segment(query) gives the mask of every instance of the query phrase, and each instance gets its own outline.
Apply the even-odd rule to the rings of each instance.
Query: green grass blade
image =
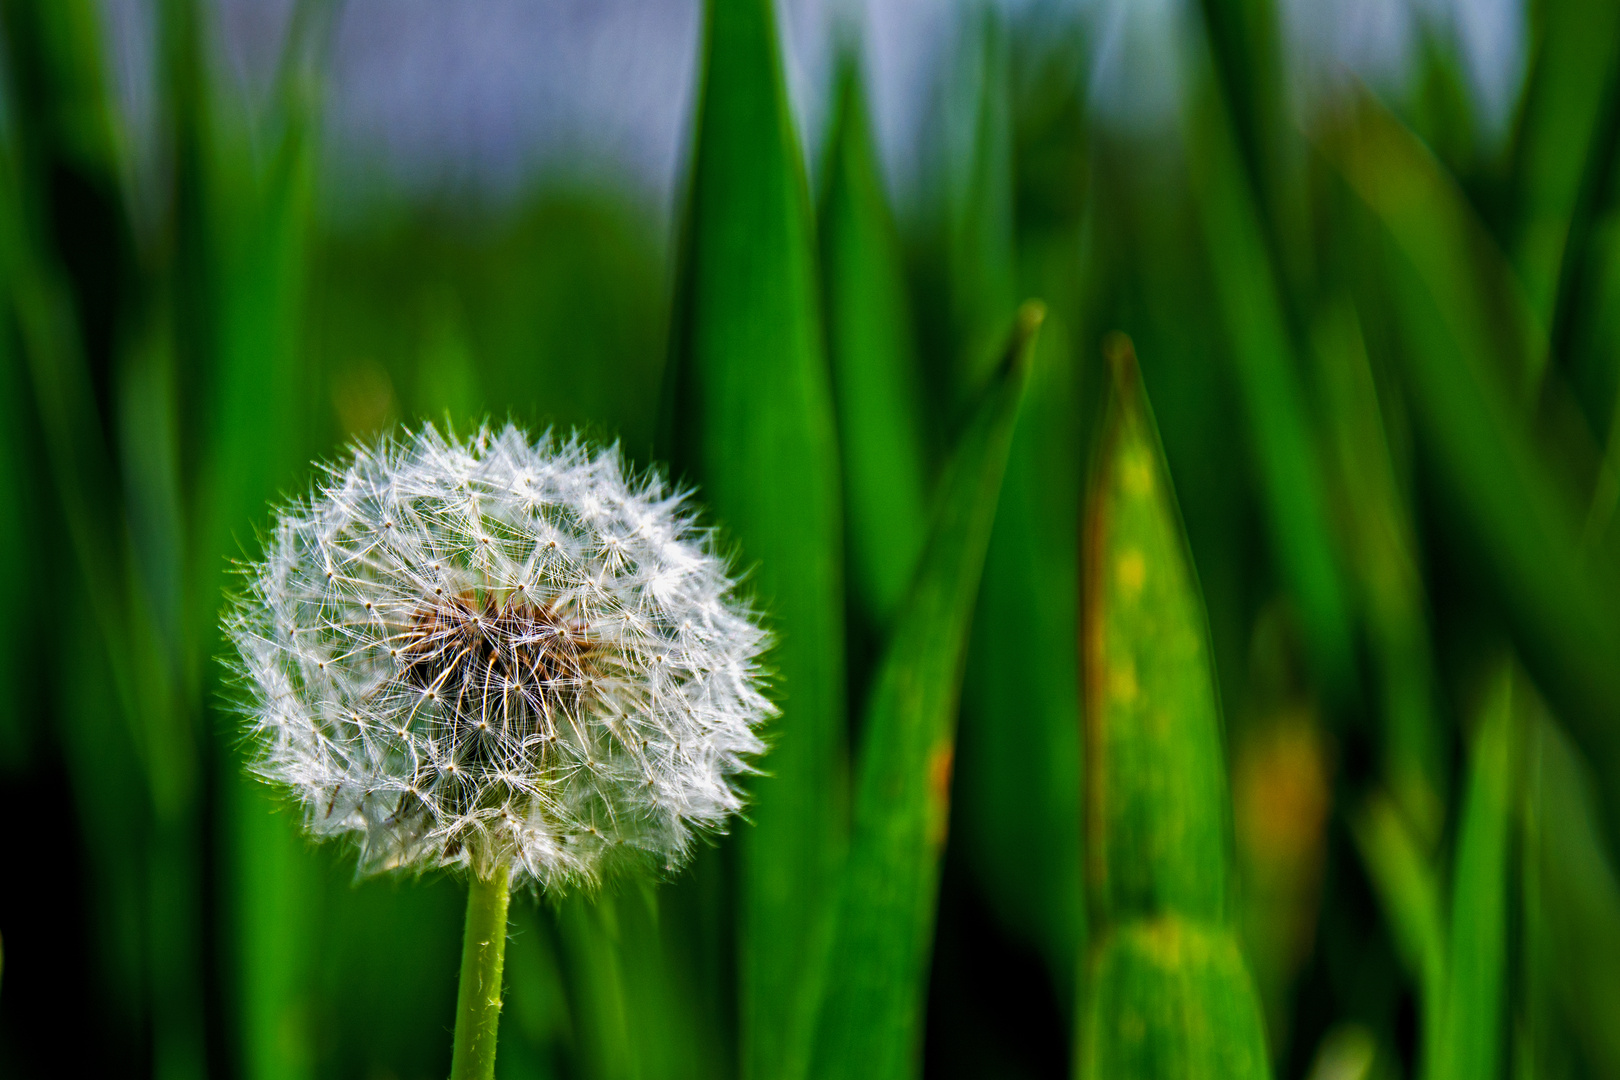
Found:
[[[75,695],[62,710],[68,729],[61,740],[79,772],[80,796],[102,863],[98,871],[114,883],[115,902],[128,906],[110,921],[145,956],[141,1000],[149,1020],[153,1072],[163,1078],[198,1077],[204,1071],[203,950],[200,939],[201,853],[196,811],[198,756],[188,712],[175,700],[174,639],[153,618],[170,598],[153,596],[151,575],[137,585],[121,572],[129,565],[127,506],[115,484],[119,471],[99,413],[93,365],[114,363],[120,342],[92,335],[97,320],[127,315],[104,310],[130,283],[123,279],[127,221],[117,200],[122,176],[102,76],[99,36],[88,4],[6,8],[14,93],[26,104],[10,132],[1,202],[10,275],[9,296],[33,387],[33,400],[49,472],[83,589],[88,621],[99,632],[110,693],[98,705],[114,704],[129,728],[133,761],[105,756],[105,714],[92,716]],[[57,231],[50,211],[74,184],[80,197],[73,229]],[[144,796],[150,814],[110,811],[103,800],[108,791]],[[92,276],[112,289],[85,288],[85,243],[94,244]]]
[[[927,468],[920,410],[922,398],[898,235],[888,209],[869,124],[867,103],[856,60],[846,57],[841,75],[820,219],[822,269],[828,344],[843,455],[849,590],[853,606],[876,633],[886,632],[910,581],[925,540]]]
[[[632,1026],[631,994],[625,983],[616,905],[610,900],[602,901],[576,895],[567,899],[559,908],[557,915],[561,951],[573,1020],[574,1049],[586,1075],[601,1080],[633,1080],[641,1075],[640,1043]]]
[[[1620,776],[1620,730],[1611,721],[1620,704],[1620,591],[1612,566],[1581,551],[1575,494],[1536,449],[1521,401],[1540,373],[1526,370],[1536,352],[1523,343],[1522,303],[1494,302],[1492,286],[1479,284],[1475,268],[1501,261],[1484,248],[1427,153],[1384,112],[1363,101],[1356,123],[1320,137],[1317,144],[1384,225],[1386,257],[1377,264],[1399,338],[1400,370],[1421,442],[1438,476],[1440,520],[1470,557],[1468,569],[1484,577],[1504,605],[1521,655],[1604,777]]]
[[[1499,1075],[1507,987],[1509,851],[1514,817],[1518,714],[1527,707],[1516,699],[1528,692],[1510,666],[1495,676],[1473,744],[1453,874],[1446,999],[1441,1019],[1440,1046],[1429,1080],[1492,1080]]]
[[[1193,188],[1211,267],[1216,299],[1225,324],[1254,453],[1273,551],[1304,623],[1318,675],[1332,694],[1344,694],[1353,676],[1350,616],[1330,531],[1320,469],[1278,272],[1269,254],[1257,202],[1242,165],[1229,118],[1219,94],[1207,88],[1188,102]]]
[[[1515,212],[1513,257],[1531,303],[1543,325],[1555,326],[1559,308],[1569,306],[1569,268],[1578,265],[1580,249],[1590,228],[1594,200],[1604,196],[1598,188],[1612,164],[1615,147],[1615,110],[1620,107],[1620,7],[1607,0],[1557,0],[1539,6],[1540,24],[1532,43],[1533,52],[1511,163]]]
[[[1084,474],[1076,330],[1060,310],[1050,309],[1031,359],[1030,383],[1013,440],[975,612],[970,664],[964,680],[953,835],[1001,926],[1011,937],[1043,953],[1062,1004],[1072,1004],[1074,962],[1083,923],[1080,823],[1081,751],[1077,638],[1079,579],[1078,513]],[[1047,280],[1052,295],[1066,295],[1065,282]]]
[[[1089,1013],[1077,1075],[1098,1080],[1180,1080],[1197,1077],[1261,1080],[1270,1077],[1260,1008],[1244,962],[1232,934],[1168,914],[1149,919],[1133,919],[1107,933],[1089,970]]]
[[[1355,99],[1342,116],[1312,131],[1315,146],[1369,207],[1430,292],[1448,330],[1477,367],[1503,381],[1515,401],[1528,402],[1540,386],[1546,358],[1545,332],[1506,260],[1444,167],[1421,141],[1367,93]]]
[[[921,1024],[941,858],[947,828],[956,707],[975,599],[1035,334],[1045,310],[1030,302],[1022,309],[1002,373],[992,385],[961,441],[944,485],[926,550],[869,700],[858,764],[850,848],[844,871],[838,919],[828,963],[827,988],[814,1047],[813,1076],[903,1078],[920,1074]]]
[[[1544,971],[1564,1023],[1568,1025],[1594,1075],[1620,1076],[1620,1030],[1613,1021],[1620,1006],[1620,875],[1608,850],[1590,776],[1575,747],[1557,725],[1543,714],[1529,731],[1525,798],[1526,814],[1526,879],[1535,883],[1550,970]]]
[[[1220,708],[1204,610],[1164,456],[1128,340],[1113,336],[1105,346],[1114,369],[1113,388],[1095,457],[1084,525],[1082,657],[1084,687],[1087,871],[1091,918],[1097,927],[1168,911],[1217,926],[1226,923],[1230,814],[1221,740]]]
[[[943,172],[957,184],[952,222],[956,255],[951,267],[959,334],[1003,334],[1017,292],[1048,302],[1007,464],[974,616],[953,777],[952,848],[966,872],[962,882],[984,898],[999,932],[1045,959],[1051,984],[1061,1016],[1072,1015],[1076,953],[1083,920],[1080,851],[1080,738],[1076,636],[1078,597],[1078,513],[1084,467],[1080,375],[1095,350],[1089,321],[1094,282],[1090,274],[1091,168],[1082,33],[1072,13],[1048,12],[1033,33],[1016,14],[979,4],[969,25],[951,102],[974,124],[972,140],[964,132]],[[961,939],[961,955],[970,968],[990,951],[971,937]],[[978,994],[971,977],[963,989]]]
[[[676,955],[664,933],[660,897],[647,882],[613,891],[565,899],[558,910],[558,930],[564,956],[568,1004],[572,1011],[575,1051],[582,1076],[654,1080],[723,1075],[688,986],[687,972],[672,961]]]
[[[945,224],[950,323],[952,331],[947,403],[953,410],[973,400],[997,361],[1018,301],[1017,257],[1015,244],[1013,139],[1008,32],[994,4],[969,5],[969,22],[959,41],[955,77],[949,85],[945,107]]]
[[[1117,335],[1106,346],[1113,373],[1113,387],[1095,456],[1084,524],[1082,650],[1085,715],[1086,858],[1093,946],[1085,972],[1076,1073],[1083,1078],[1170,1078],[1193,1075],[1268,1076],[1268,1060],[1259,1000],[1228,924],[1230,808],[1222,746],[1219,702],[1205,612],[1164,455],[1129,340]]]
[[[833,872],[842,847],[846,815],[843,541],[839,470],[832,399],[822,342],[809,196],[783,84],[774,13],[770,0],[711,0],[707,9],[702,82],[672,350],[668,423],[675,465],[701,486],[701,496],[754,572],[754,587],[777,632],[777,645],[768,658],[782,715],[767,733],[772,746],[753,789],[753,827],[743,830],[738,914],[741,1073],[750,1079],[777,1075],[804,1032],[812,942],[830,918]]]
[[[1438,1043],[1435,1037],[1444,1005],[1447,937],[1439,884],[1430,866],[1421,840],[1412,833],[1396,805],[1385,796],[1373,795],[1352,821],[1352,831],[1363,863],[1380,904],[1397,953],[1418,986],[1425,1034],[1420,1075],[1433,1076]]]
[[[1449,787],[1447,734],[1437,713],[1432,649],[1416,529],[1398,477],[1378,390],[1356,313],[1347,299],[1324,306],[1313,333],[1319,389],[1339,502],[1337,519],[1345,524],[1346,549],[1379,687],[1379,703],[1382,716],[1382,773],[1390,792],[1427,851],[1433,851],[1440,839]]]
[[[241,115],[223,107],[215,114],[188,64],[200,63],[204,26],[195,6],[176,4],[168,28],[177,125],[198,155],[180,210],[188,262],[179,275],[200,288],[181,295],[208,311],[189,310],[207,371],[209,393],[197,439],[205,451],[196,479],[193,635],[205,657],[217,649],[220,598],[231,560],[254,554],[256,527],[266,520],[270,502],[291,488],[310,452],[305,436],[311,405],[299,343],[314,192],[314,119],[295,64],[284,70],[270,108],[272,151],[261,164],[245,141]],[[231,750],[219,755],[221,800],[230,832],[223,862],[227,922],[243,1074],[251,1078],[304,1078],[314,1073],[317,1013],[313,993],[321,884],[294,815],[285,812],[281,795],[244,771],[246,747],[230,739]],[[309,0],[299,6],[285,47],[296,56],[309,45]],[[208,667],[197,680],[207,702],[220,672]],[[239,720],[228,708],[215,721],[219,729],[233,731]]]

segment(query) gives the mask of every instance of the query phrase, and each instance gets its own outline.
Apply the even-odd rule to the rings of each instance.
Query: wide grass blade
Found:
[[[859,66],[852,56],[843,61],[820,219],[822,276],[826,310],[827,342],[836,399],[844,473],[849,594],[855,610],[878,635],[888,630],[921,554],[926,535],[928,471],[920,410],[923,401],[900,248],[879,173]]]
[[[1269,1069],[1259,1001],[1228,922],[1230,815],[1218,696],[1206,617],[1164,455],[1128,339],[1115,335],[1107,345],[1114,386],[1096,452],[1084,523],[1082,647],[1085,707],[1086,854],[1093,945],[1085,971],[1077,1075],[1084,1078],[1266,1077]]]
[[[1220,707],[1203,606],[1163,454],[1129,340],[1114,335],[1105,346],[1113,372],[1113,389],[1093,463],[1084,527],[1082,642],[1084,692],[1087,873],[1091,917],[1100,927],[1167,912],[1219,926],[1227,920],[1230,812],[1221,737]]]
[[[1076,956],[1084,922],[1080,840],[1080,732],[1077,639],[1079,591],[1079,514],[1085,464],[1082,431],[1090,416],[1083,409],[1093,398],[1080,385],[1094,355],[1095,244],[1090,217],[1096,209],[1086,114],[1083,34],[1070,14],[1058,13],[1014,35],[1014,168],[1019,283],[1024,294],[1044,297],[1049,309],[1031,360],[1030,382],[1013,440],[984,568],[963,688],[951,836],[973,887],[985,896],[998,927],[1011,939],[1042,954],[1061,1016],[1072,1016]],[[951,933],[969,971],[993,952],[977,936]],[[993,1002],[993,989],[966,984],[976,1001]]]
[[[843,843],[846,813],[843,543],[839,469],[831,391],[824,354],[809,195],[785,94],[772,4],[767,0],[712,0],[707,4],[702,84],[676,300],[667,423],[672,460],[693,481],[749,567],[760,606],[769,613],[778,641],[768,660],[781,717],[766,733],[772,748],[753,787],[752,827],[742,833],[738,911],[741,1073],[748,1078],[775,1076],[807,1037],[801,1022],[816,991],[809,978],[816,937],[829,921],[833,874]]]
[[[1149,919],[1132,919],[1108,934],[1089,969],[1089,1009],[1079,1075],[1104,1080],[1190,1080],[1205,1077],[1260,1080],[1269,1076],[1260,1008],[1241,954],[1232,934],[1168,914]]]
[[[961,439],[943,486],[927,547],[869,699],[858,763],[849,854],[844,869],[837,924],[829,956],[826,996],[816,1030],[812,1074],[818,1077],[904,1078],[919,1075],[921,1027],[940,863],[947,829],[957,701],[975,598],[1036,332],[1045,310],[1034,301],[1023,306],[1002,368]]]
[[[1420,140],[1369,94],[1360,94],[1341,113],[1312,130],[1313,143],[1385,227],[1392,241],[1424,284],[1450,332],[1477,369],[1499,380],[1516,402],[1529,403],[1540,389],[1546,358],[1545,331],[1507,261],[1443,165]]]

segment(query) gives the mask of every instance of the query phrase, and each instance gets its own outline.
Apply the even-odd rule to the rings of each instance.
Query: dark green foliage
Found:
[[[980,574],[1043,308],[1034,302],[1022,308],[1002,366],[961,440],[946,476],[927,546],[869,698],[856,767],[850,848],[843,870],[823,1003],[812,1054],[812,1075],[828,1078],[851,1075],[903,1078],[919,1075],[918,1044],[940,860],[949,822],[956,704]]]
[[[813,959],[826,932],[837,860],[844,841],[846,799],[843,576],[843,527],[838,450],[822,329],[811,208],[780,69],[773,6],[766,0],[715,0],[707,5],[703,77],[684,231],[668,386],[670,454],[686,478],[701,485],[705,502],[745,554],[761,605],[770,613],[779,637],[768,661],[782,713],[767,733],[772,745],[770,772],[753,785],[752,827],[742,840],[738,908],[741,1073],[746,1077],[770,1077],[805,1053],[805,1017],[814,999]]]
[[[843,458],[850,601],[876,631],[889,628],[925,542],[928,469],[920,410],[922,398],[900,247],[878,170],[861,79],[852,59],[847,59],[840,80],[820,224],[827,335]]]

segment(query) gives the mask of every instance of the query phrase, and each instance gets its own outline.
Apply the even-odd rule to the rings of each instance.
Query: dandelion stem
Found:
[[[507,866],[501,864],[487,879],[473,875],[469,891],[455,1029],[451,1080],[489,1080],[493,1079],[499,1022],[510,878]]]

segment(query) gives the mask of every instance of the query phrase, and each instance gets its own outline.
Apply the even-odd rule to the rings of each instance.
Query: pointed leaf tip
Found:
[[[1039,332],[1047,313],[1046,303],[1039,299],[1032,298],[1023,302],[1015,314],[1013,327],[1001,367],[1003,376],[1015,370],[1027,370],[1030,364]]]

